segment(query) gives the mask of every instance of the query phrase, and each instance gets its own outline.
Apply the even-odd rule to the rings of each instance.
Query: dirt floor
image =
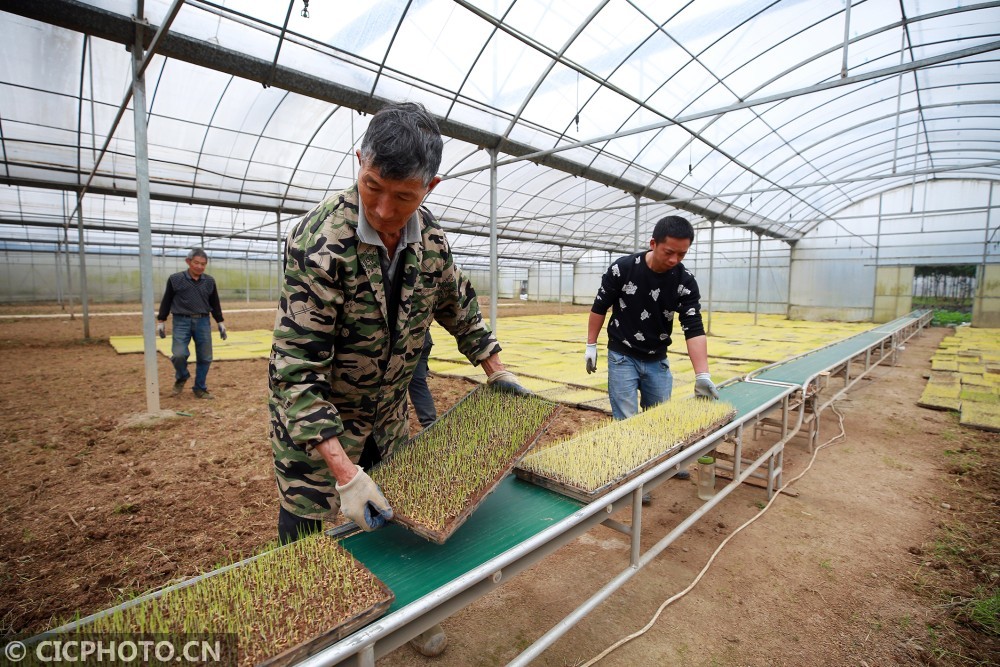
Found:
[[[934,328],[909,342],[896,367],[882,366],[837,404],[847,436],[820,451],[810,470],[758,520],[732,539],[693,591],[664,610],[648,632],[610,654],[601,665],[995,665],[1000,649],[997,633],[997,435],[962,428],[953,414],[917,408],[931,354],[948,331]],[[158,357],[161,407],[176,415],[148,426],[130,420],[146,409],[142,355],[116,355],[106,338],[142,331],[139,315],[98,315],[110,311],[135,311],[137,306],[94,307],[89,341],[81,341],[81,318],[7,318],[11,313],[60,313],[59,307],[0,306],[0,462],[0,635],[28,634],[253,553],[274,538],[277,502],[266,432],[266,359],[214,363],[208,380],[215,401],[168,396],[173,372],[167,358]],[[425,659],[405,646],[378,662],[382,665],[504,665],[628,564],[628,542],[621,534],[600,526],[446,621],[450,647],[439,659]],[[764,491],[746,486],[736,491],[539,658],[540,665],[580,665],[649,622],[662,602],[692,582],[720,542],[767,502]],[[653,503],[644,510],[644,547],[654,543],[698,505],[693,481],[670,481],[653,491]],[[270,304],[225,304],[230,330],[271,328]],[[472,388],[466,381],[432,377],[429,384],[442,411]],[[546,438],[558,438],[604,417],[599,413],[568,409]],[[786,481],[810,463],[804,444],[794,441],[785,451]],[[504,304],[499,315],[552,312],[551,306]],[[840,433],[837,416],[828,411],[820,437],[823,443]]]

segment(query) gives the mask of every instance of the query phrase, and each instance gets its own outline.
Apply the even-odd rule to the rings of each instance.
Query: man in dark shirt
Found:
[[[709,373],[706,337],[700,312],[700,295],[695,277],[681,263],[694,238],[694,229],[688,221],[678,216],[669,216],[657,221],[648,250],[623,257],[615,261],[604,275],[590,314],[585,358],[588,374],[596,371],[597,349],[596,342],[609,308],[613,309],[611,322],[608,326],[608,389],[614,419],[625,419],[638,413],[637,392],[641,397],[641,408],[645,410],[670,399],[673,381],[667,355],[676,314],[686,340],[687,352],[696,373],[695,396],[717,399],[718,393]]]
[[[221,339],[226,340],[227,334],[216,284],[213,278],[205,272],[209,260],[203,248],[194,248],[188,254],[186,260],[188,270],[172,274],[168,280],[158,314],[157,332],[161,338],[165,338],[165,324],[168,314],[173,314],[172,349],[171,360],[175,369],[175,381],[172,392],[173,397],[180,394],[190,376],[187,366],[190,340],[195,338],[196,368],[193,391],[196,398],[207,399],[215,398],[207,389],[206,381],[212,358],[212,341],[209,314],[217,321]]]

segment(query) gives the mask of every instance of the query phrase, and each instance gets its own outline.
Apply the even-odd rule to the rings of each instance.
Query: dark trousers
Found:
[[[433,397],[427,384],[428,368],[428,358],[433,344],[429,332],[425,339],[425,343],[408,388],[409,399],[416,413],[419,422],[424,429],[429,426],[437,419],[437,415]]]

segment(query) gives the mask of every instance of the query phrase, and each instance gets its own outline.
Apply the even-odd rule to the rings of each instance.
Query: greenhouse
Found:
[[[511,371],[526,389],[563,410],[536,447],[628,437],[638,427],[606,428],[611,414],[607,336],[601,331],[597,374],[583,364],[592,304],[613,261],[650,248],[655,224],[681,215],[696,231],[683,265],[697,280],[712,378],[734,415],[604,488],[605,500],[568,499],[509,475],[456,534],[492,533],[459,573],[423,572],[425,589],[396,588],[383,554],[399,542],[430,563],[450,560],[396,528],[346,537],[344,547],[396,595],[381,631],[367,621],[283,656],[286,664],[414,664],[404,644],[440,621],[453,640],[441,663],[581,664],[646,624],[661,603],[689,584],[722,538],[758,510],[788,502],[785,521],[737,553],[703,601],[680,600],[642,637],[611,654],[606,664],[981,664],[998,651],[996,521],[949,522],[950,510],[970,504],[973,517],[995,502],[1000,389],[1000,3],[932,0],[549,0],[215,0],[3,0],[0,7],[0,340],[10,371],[1,384],[4,495],[0,635],[23,640],[162,589],[169,593],[265,550],[278,510],[269,440],[278,418],[266,399],[289,234],[322,200],[359,182],[361,142],[374,114],[390,103],[417,102],[436,120],[444,142],[439,182],[422,202],[439,224]],[[214,340],[213,403],[170,394],[172,341],[156,330],[160,298],[193,249],[204,248],[230,335]],[[493,375],[457,349],[437,318],[428,382],[440,417]],[[697,392],[703,370],[677,328],[667,357],[675,401]],[[719,459],[721,495],[707,501],[674,477],[707,456]],[[946,615],[912,589],[965,601]],[[534,533],[509,521],[499,504],[519,502]],[[784,488],[826,455],[839,461],[820,475]],[[692,635],[718,617],[733,626],[710,641]],[[841,437],[860,439],[849,454],[816,453]],[[758,568],[742,598],[741,553]],[[667,530],[665,542],[640,538],[642,524]],[[711,509],[711,525],[696,537],[684,531]],[[765,585],[783,577],[783,563],[793,583],[778,595]],[[906,570],[919,583],[908,588],[887,573]],[[774,537],[803,540],[765,554]],[[421,427],[407,407],[411,435]]]
[[[123,272],[135,277],[142,257],[157,271],[194,245],[203,245],[234,277],[223,289],[262,298],[276,297],[276,261],[284,231],[321,198],[354,182],[356,149],[369,115],[389,100],[421,101],[439,120],[446,142],[441,184],[426,202],[448,231],[453,248],[484,292],[587,303],[608,258],[645,245],[653,221],[680,212],[695,223],[699,237],[689,257],[716,309],[772,312],[813,319],[886,320],[909,307],[893,297],[911,294],[913,266],[974,265],[984,290],[997,248],[993,185],[997,175],[997,8],[991,3],[782,2],[688,3],[634,2],[557,3],[387,2],[348,8],[332,2],[62,2],[5,2],[3,29],[3,242],[6,301],[79,297],[84,270],[88,300],[137,300],[140,282],[116,280]],[[997,324],[996,294],[976,293],[987,322]],[[144,132],[136,133],[136,91],[146,114]],[[149,27],[137,32],[137,8]]]

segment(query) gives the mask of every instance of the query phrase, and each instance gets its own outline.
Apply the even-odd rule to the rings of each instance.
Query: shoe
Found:
[[[196,398],[202,399],[213,400],[215,397],[207,390],[194,389],[194,394]]]
[[[643,506],[647,506],[651,504],[652,500],[651,495],[648,493],[644,493],[641,499],[641,503]]]
[[[431,628],[419,635],[409,642],[410,646],[423,656],[430,657],[435,657],[441,654],[447,646],[448,641],[447,636],[440,624],[436,624]]]
[[[173,396],[177,396],[181,394],[185,385],[187,381],[187,378],[179,380],[176,380],[173,386],[171,394]]]
[[[675,474],[673,478],[679,480],[690,480],[690,472],[687,470],[681,470]]]

